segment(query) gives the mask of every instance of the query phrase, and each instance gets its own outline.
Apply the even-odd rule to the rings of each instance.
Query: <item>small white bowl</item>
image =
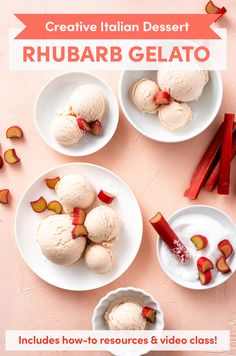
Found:
[[[132,101],[131,94],[133,85],[139,80],[143,78],[147,78],[156,81],[157,71],[137,71],[126,70],[121,73],[119,88],[119,98],[122,109],[128,121],[142,134],[147,137],[156,141],[171,143],[185,141],[194,137],[203,132],[214,120],[220,108],[223,95],[223,89],[221,76],[219,71],[209,71],[210,79],[203,91],[201,98],[197,101],[188,103],[193,111],[193,119],[184,128],[174,131],[170,130],[161,125],[157,114],[141,113],[134,105]]]
[[[188,281],[181,278],[167,269],[161,251],[164,244],[163,240],[158,237],[157,242],[157,256],[160,264],[162,268],[165,273],[171,280],[180,285],[187,288],[197,290],[204,290],[212,288],[217,286],[225,282],[232,276],[236,269],[236,256],[234,252],[229,258],[229,264],[232,272],[226,274],[222,274],[218,272],[215,281],[214,277],[209,284],[205,285],[201,285],[200,280],[192,281]],[[213,218],[221,223],[230,232],[231,236],[236,236],[236,225],[234,221],[226,214],[220,210],[216,208],[210,206],[204,205],[189,206],[179,210],[172,215],[168,220],[170,226],[173,226],[174,222],[180,217],[184,216],[188,217],[188,214],[202,214]],[[207,258],[207,254],[204,250],[198,251],[199,257],[204,255],[204,251]],[[232,243],[234,251],[236,251],[236,238]],[[222,237],[222,241],[226,237]],[[221,255],[219,250],[219,256]]]
[[[35,123],[39,133],[42,138],[51,148],[60,153],[68,156],[72,156],[76,157],[89,155],[99,150],[107,144],[115,133],[119,119],[119,108],[116,96],[106,82],[96,75],[85,72],[69,72],[57,76],[48,81],[41,90],[36,100],[34,112]],[[52,121],[56,116],[57,109],[63,109],[64,107],[68,107],[69,97],[73,90],[80,85],[84,85],[85,84],[95,84],[102,90],[107,98],[108,106],[106,114],[103,121],[103,132],[101,136],[86,135],[81,139],[77,145],[71,146],[62,146],[51,136],[50,129],[50,125]]]

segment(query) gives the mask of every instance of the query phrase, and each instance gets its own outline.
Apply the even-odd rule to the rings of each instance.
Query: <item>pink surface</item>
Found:
[[[234,1],[226,0],[216,2],[228,8],[228,14],[217,26],[228,27],[228,71],[223,73],[224,85],[224,99],[218,118],[206,132],[189,142],[173,145],[156,143],[142,136],[129,125],[122,113],[117,131],[111,142],[99,152],[85,158],[72,160],[99,164],[115,172],[130,185],[137,197],[143,213],[144,225],[143,241],[137,257],[133,264],[125,274],[110,285],[94,291],[79,293],[60,290],[47,284],[34,275],[21,258],[14,241],[14,213],[20,197],[29,183],[44,171],[56,165],[71,162],[71,158],[61,156],[49,148],[38,135],[33,120],[33,107],[36,96],[43,84],[57,73],[54,72],[8,72],[8,28],[19,24],[14,18],[13,13],[92,12],[132,13],[153,12],[200,13],[204,10],[205,0],[194,1],[178,0],[161,1],[157,0],[114,0],[109,2],[105,0],[82,1],[64,0],[2,1],[0,26],[1,36],[0,42],[1,86],[1,150],[12,147],[12,143],[4,138],[5,130],[12,124],[19,124],[25,131],[25,140],[13,143],[22,160],[21,164],[14,167],[6,166],[1,172],[1,188],[10,188],[12,193],[11,205],[7,206],[0,205],[0,231],[2,244],[0,259],[1,280],[0,293],[1,300],[0,323],[1,327],[0,342],[0,355],[13,355],[14,353],[4,353],[4,329],[90,329],[93,310],[99,299],[109,291],[119,287],[131,286],[143,288],[159,300],[165,314],[166,329],[231,329],[232,350],[224,355],[236,355],[236,311],[235,306],[236,274],[226,283],[212,290],[199,292],[185,289],[176,285],[165,276],[156,259],[156,234],[147,221],[157,210],[161,210],[167,217],[177,209],[191,204],[182,194],[199,157],[204,150],[217,125],[218,120],[222,119],[224,111],[235,111],[236,105],[234,69],[236,58],[236,5]],[[235,180],[232,180],[232,194],[228,197],[217,196],[216,194],[202,193],[196,203],[213,205],[223,210],[236,220],[235,198],[236,190]],[[117,94],[119,72],[103,72],[99,74],[110,84]],[[184,352],[162,352],[162,356],[185,356],[212,355],[212,353]],[[45,352],[44,355],[75,355],[71,352]],[[85,355],[108,355],[104,352],[89,352]],[[236,161],[232,167],[235,178],[236,170]],[[29,356],[27,352],[20,352],[19,356]]]

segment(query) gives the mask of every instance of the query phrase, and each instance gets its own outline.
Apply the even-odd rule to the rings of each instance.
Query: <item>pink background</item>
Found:
[[[99,152],[86,158],[73,160],[99,164],[115,172],[130,185],[139,200],[144,220],[144,228],[143,241],[137,257],[132,265],[124,275],[110,285],[94,291],[78,293],[61,290],[47,284],[32,273],[20,256],[14,240],[14,213],[21,194],[31,181],[46,170],[56,165],[71,162],[72,158],[62,156],[51,150],[38,135],[33,120],[33,107],[36,96],[43,84],[57,72],[8,72],[8,29],[18,24],[13,13],[94,12],[128,13],[143,12],[201,13],[204,9],[205,0],[152,0],[109,0],[59,0],[7,1],[1,0],[0,42],[1,86],[0,100],[1,114],[1,151],[13,146],[10,141],[5,139],[5,130],[13,124],[19,124],[24,129],[25,139],[14,144],[17,151],[22,160],[21,164],[12,167],[7,164],[1,172],[1,188],[10,187],[12,195],[10,206],[0,205],[0,230],[2,245],[0,256],[1,283],[0,290],[1,305],[0,318],[0,354],[4,356],[4,329],[90,329],[93,310],[99,299],[109,291],[119,287],[131,286],[140,287],[154,295],[162,305],[167,329],[231,329],[232,350],[224,355],[236,355],[236,310],[235,306],[236,284],[236,275],[223,285],[212,290],[199,292],[185,289],[175,284],[165,276],[157,261],[155,248],[156,242],[155,232],[148,223],[148,219],[159,209],[168,216],[178,209],[191,204],[182,194],[188,182],[194,167],[216,129],[217,121],[203,134],[188,142],[174,145],[157,143],[145,138],[129,125],[122,113],[117,131],[111,142]],[[234,74],[236,59],[236,5],[234,1],[226,0],[217,0],[218,5],[227,6],[228,14],[218,25],[228,28],[228,71],[223,73],[224,87],[224,99],[218,118],[221,120],[225,111],[234,112],[236,107],[235,81]],[[196,203],[200,204],[209,204],[222,209],[236,220],[236,183],[232,180],[232,194],[228,197],[217,196],[216,194],[202,193]],[[100,74],[112,87],[117,94],[119,73],[101,72]],[[162,352],[163,356],[184,356],[213,355],[209,353],[171,352]],[[45,352],[44,355],[75,355],[71,352]],[[106,355],[106,352],[89,352],[85,355]],[[236,161],[232,166],[235,180],[236,168]],[[28,352],[20,352],[19,356],[29,356]],[[11,352],[7,355],[16,354]]]

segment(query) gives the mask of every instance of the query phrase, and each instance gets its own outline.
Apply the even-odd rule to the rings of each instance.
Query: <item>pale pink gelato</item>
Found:
[[[159,90],[158,84],[150,79],[144,78],[140,80],[133,86],[132,93],[132,99],[134,104],[138,110],[144,113],[154,113],[157,111],[158,107],[159,106],[155,104],[154,98],[156,94]]]
[[[179,103],[173,100],[170,104],[161,106],[158,113],[161,124],[171,130],[176,130],[183,127],[184,126],[192,119],[192,111],[188,104],[184,103]]]
[[[112,267],[114,260],[114,256],[112,250],[101,245],[97,244],[90,244],[87,248],[84,256],[86,265],[95,272],[99,274],[103,274],[109,271]]]
[[[59,144],[65,146],[71,146],[77,144],[82,137],[83,137],[83,133],[82,132],[79,128],[76,117],[68,114],[64,116],[62,116],[62,115],[56,118],[52,121],[50,130],[52,135]]]

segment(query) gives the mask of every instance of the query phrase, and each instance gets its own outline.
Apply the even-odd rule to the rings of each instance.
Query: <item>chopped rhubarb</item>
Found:
[[[173,230],[160,212],[158,212],[150,221],[151,224],[156,231],[159,235],[160,237],[166,244],[179,261],[180,262],[185,263],[183,262],[188,262],[191,258],[190,254],[182,242]]]
[[[209,174],[211,170],[222,142],[223,135],[224,131],[224,123],[222,123],[209,145],[202,157],[192,176],[190,183],[190,185],[186,190],[184,194],[184,196],[190,199],[197,199],[199,193],[205,182],[207,177]]]
[[[233,248],[229,240],[225,239],[226,240],[222,240],[218,245],[219,250],[222,252],[226,260],[232,253],[233,251]]]
[[[86,237],[88,236],[88,232],[85,226],[83,225],[77,225],[73,227],[72,232],[72,238],[75,239],[79,237]]]
[[[215,166],[207,180],[204,186],[204,189],[209,192],[212,192],[215,188],[217,184],[219,179],[220,161],[219,159]],[[235,157],[236,153],[236,130],[233,135],[232,144],[231,160]]]
[[[60,177],[57,177],[53,178],[47,178],[45,179],[46,185],[49,186],[47,187],[51,189],[55,189],[55,188],[57,184],[60,180]]]
[[[155,104],[160,105],[165,105],[169,104],[170,100],[170,94],[167,92],[162,91],[158,91],[156,95],[154,96],[154,100]]]
[[[0,192],[0,203],[4,204],[8,204],[9,202],[9,189],[1,189]]]
[[[7,149],[9,150],[5,151],[4,156],[4,160],[9,164],[13,164],[11,165],[15,164],[20,161],[20,159],[17,155],[15,149]]]
[[[47,209],[51,211],[55,212],[55,214],[61,214],[63,209],[61,203],[59,201],[53,200],[54,201],[50,201],[47,206]]]
[[[79,208],[74,208],[73,211],[73,219],[72,224],[75,225],[83,225],[86,217],[86,210]]]
[[[234,124],[234,114],[225,114],[224,125],[224,129],[220,159],[219,175],[218,190],[218,194],[222,194],[226,195],[229,194],[230,178],[231,155],[232,149],[232,135]]]
[[[229,266],[226,261],[225,257],[223,256],[222,256],[217,260],[216,265],[216,267],[218,271],[224,274],[231,272],[231,270]]]
[[[47,203],[44,197],[41,196],[40,198],[34,201],[31,201],[30,204],[34,212],[39,213],[40,213],[44,212],[47,208]]]
[[[12,126],[7,129],[6,133],[6,137],[9,138],[22,138],[23,136],[23,131],[20,127],[15,125],[16,126]]]
[[[99,194],[98,192],[98,196],[99,200],[106,204],[111,204],[113,201],[115,197],[115,196],[110,193],[107,192],[103,190],[100,190]]]
[[[197,266],[198,270],[200,273],[204,273],[214,268],[213,263],[208,258],[204,257],[200,257],[197,261]]]
[[[2,156],[0,154],[0,169],[3,167],[4,163]]]
[[[228,10],[224,7],[220,8],[216,6],[213,2],[213,1],[209,0],[205,7],[205,11],[209,14],[217,14],[221,15],[214,21],[217,22],[227,11]]]
[[[204,285],[209,284],[212,278],[211,271],[209,270],[204,273],[199,272],[199,279],[202,285]]]
[[[142,313],[141,311],[142,316],[148,320],[149,322],[154,323],[156,320],[157,311],[154,309],[150,307],[146,306],[144,308],[143,306]]]

